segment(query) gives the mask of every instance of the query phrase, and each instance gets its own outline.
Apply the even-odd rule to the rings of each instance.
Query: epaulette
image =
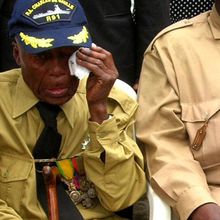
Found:
[[[153,45],[157,39],[171,31],[178,29],[185,28],[185,27],[195,25],[193,24],[198,23],[206,21],[208,16],[209,16],[211,11],[207,11],[205,12],[200,14],[196,16],[189,19],[184,19],[173,24],[172,24],[165,28],[157,34],[148,47],[148,50],[151,50]]]
[[[154,39],[153,39],[148,47],[148,50],[152,49],[152,47],[157,39],[166,34],[169,32],[170,32],[177,29],[183,28],[187,26],[190,26],[194,24],[194,21],[191,19],[186,19],[182,20],[173,24],[168,26],[168,27],[165,28],[156,35]]]

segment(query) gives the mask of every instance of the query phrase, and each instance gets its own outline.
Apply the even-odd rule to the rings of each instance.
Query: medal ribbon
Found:
[[[74,158],[71,158],[73,167],[78,174],[79,171],[78,164],[76,158],[72,157]]]
[[[67,180],[72,180],[74,176],[74,169],[71,159],[66,159],[57,161],[56,160],[56,164],[61,175]]]

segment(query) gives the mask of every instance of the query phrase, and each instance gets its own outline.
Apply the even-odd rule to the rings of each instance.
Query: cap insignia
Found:
[[[89,38],[89,34],[87,29],[84,25],[82,29],[78,34],[72,35],[74,36],[69,36],[68,39],[73,41],[73,45],[74,44],[86,43],[87,42]]]
[[[22,42],[23,40],[26,45],[30,45],[33,48],[48,48],[53,46],[54,45],[50,43],[54,41],[54,39],[50,38],[47,39],[43,38],[38,38],[31,36],[23,34],[25,33],[20,32],[20,35]]]
[[[37,25],[49,23],[57,21],[70,21],[74,11],[75,11],[76,7],[76,5],[74,5],[65,0],[40,0],[34,4],[28,9],[24,12],[23,16],[24,16],[29,19]]]

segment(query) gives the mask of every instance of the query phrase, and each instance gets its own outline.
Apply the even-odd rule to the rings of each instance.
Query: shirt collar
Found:
[[[216,5],[214,5],[211,11],[210,16],[208,20],[214,39],[220,39],[220,15],[219,15],[215,6]]]
[[[34,95],[32,91],[24,81],[21,73],[20,75],[17,82],[14,99],[13,104],[13,118],[15,118],[20,116],[32,108],[39,101],[37,97]],[[74,118],[75,112],[80,104],[79,105],[79,95],[80,93],[82,97],[81,99],[84,99],[86,93],[85,88],[85,80],[81,80],[76,93],[68,102],[61,106],[60,106],[69,123],[73,128],[74,124]],[[81,103],[82,100],[80,102]]]
[[[75,103],[75,99],[76,93],[72,98],[72,99],[68,101],[68,102],[61,106],[60,106],[64,114],[72,128],[74,127],[74,122],[75,106],[76,108]]]
[[[17,82],[13,104],[13,118],[15,118],[23,114],[35,105],[38,101],[38,100],[35,96],[31,90],[24,81],[23,78],[22,74],[20,74],[20,75]]]

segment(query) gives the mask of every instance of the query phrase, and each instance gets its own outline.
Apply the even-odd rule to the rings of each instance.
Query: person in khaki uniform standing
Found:
[[[182,220],[220,220],[220,214],[220,94],[220,0],[216,0],[215,5],[212,10],[191,19],[178,22],[163,30],[154,40],[148,48],[145,54],[140,81],[140,88],[138,93],[140,106],[137,116],[137,138],[141,143],[141,147],[144,153],[151,184],[157,193],[176,211],[176,215]]]

